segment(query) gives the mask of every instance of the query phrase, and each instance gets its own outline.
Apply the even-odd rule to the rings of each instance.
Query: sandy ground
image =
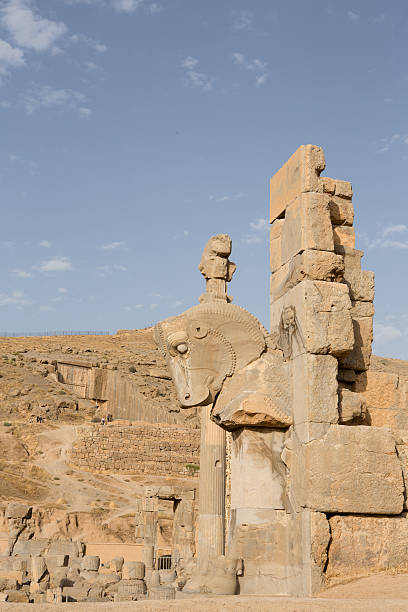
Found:
[[[377,575],[334,587],[324,592],[318,597],[310,599],[300,598],[247,596],[223,597],[187,599],[172,601],[157,601],[114,603],[69,603],[69,610],[81,612],[92,612],[96,611],[105,612],[146,612],[150,611],[163,612],[265,612],[269,611],[284,612],[313,612],[317,611],[362,612],[404,612],[408,611],[408,575]],[[16,610],[33,610],[37,612],[52,610],[67,610],[67,604],[11,604],[3,603],[0,607],[1,612]]]

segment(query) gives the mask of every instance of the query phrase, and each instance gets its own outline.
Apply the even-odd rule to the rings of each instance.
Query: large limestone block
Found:
[[[364,270],[350,269],[345,265],[344,281],[350,289],[350,296],[353,301],[368,302],[373,302],[375,286],[374,281],[374,272]]]
[[[371,353],[371,347],[373,339],[373,317],[359,317],[352,319],[354,335],[354,344],[351,352],[344,356],[340,357],[339,367],[346,369],[353,369],[357,371],[363,371],[369,368]]]
[[[302,145],[297,150],[290,158],[270,180],[270,221],[272,222],[282,214],[290,203],[301,194],[305,192],[317,191],[319,184],[319,176],[325,167],[325,162],[323,150],[319,147],[312,145]]]
[[[353,227],[346,225],[339,225],[333,227],[333,238],[335,247],[335,251],[339,246],[343,247],[354,248],[355,244],[355,231]]]
[[[282,266],[271,275],[270,284],[270,291],[271,299],[276,300],[303,280],[319,280],[333,282],[341,282],[344,271],[344,265],[342,256],[329,251],[322,251],[309,249],[297,255],[287,263]]]
[[[244,560],[244,573],[239,578],[240,594],[310,596],[320,591],[330,538],[329,524],[324,514],[305,510],[292,514],[279,510],[270,512],[263,522],[256,524],[249,523],[236,526],[231,544],[233,555]]]
[[[282,231],[284,223],[284,219],[277,219],[272,223],[270,231],[270,264],[271,272],[273,272],[281,267],[282,263]]]
[[[345,423],[349,423],[356,419],[363,419],[366,415],[366,401],[363,395],[352,391],[343,387],[342,389],[339,389],[339,422],[343,424]]]
[[[353,578],[371,573],[378,573],[392,569],[406,571],[408,564],[408,517],[404,514],[397,517],[338,516],[334,516],[329,519],[332,538],[329,551],[326,575],[329,580]]]
[[[333,234],[330,216],[329,199],[327,195],[312,193],[303,193],[286,208],[286,214],[282,231],[282,241],[281,245],[282,253],[282,263],[286,263],[297,254],[307,249],[330,251],[334,250]]]
[[[352,188],[352,184],[347,181],[338,180],[327,177],[319,177],[319,188],[323,193],[327,193],[336,197],[351,200],[353,195]]]
[[[292,441],[287,441],[288,450],[284,453],[283,457],[290,470],[288,481],[290,499],[295,507],[305,507],[322,512],[330,512],[369,514],[398,514],[402,512],[404,499],[404,487],[401,465],[397,455],[393,436],[388,429],[363,426],[332,425],[321,439],[312,440],[307,444],[301,444],[294,436]]]
[[[398,394],[399,378],[397,374],[389,372],[385,372],[369,370],[356,376],[355,391],[363,395],[366,400],[368,409],[376,408],[381,409],[386,409],[398,406]]]
[[[304,353],[343,355],[351,351],[354,345],[354,338],[352,322],[350,313],[351,305],[347,286],[341,283],[304,280],[280,298],[271,303],[271,330],[279,339],[279,343],[287,359],[292,358]]]
[[[259,509],[263,508],[278,509],[284,509],[285,481],[285,467],[281,459],[285,433],[281,431],[253,428],[242,428],[232,432],[231,459],[231,509],[236,511],[237,518],[243,522],[248,522],[248,517],[242,518],[244,512],[249,509]]]
[[[338,423],[337,370],[337,359],[330,355],[318,355],[306,354],[299,356],[292,361],[293,413],[294,425],[297,430],[302,424],[313,423]]]
[[[336,196],[332,196],[329,201],[329,206],[331,221],[333,225],[341,226],[339,225],[351,226],[353,225],[354,215],[354,208],[351,202]]]

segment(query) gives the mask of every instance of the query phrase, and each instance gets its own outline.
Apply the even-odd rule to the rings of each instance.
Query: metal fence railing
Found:
[[[71,330],[65,330],[53,331],[45,330],[47,331],[35,332],[0,332],[0,337],[25,337],[58,336],[73,336],[96,335],[111,335],[115,333],[110,331],[92,330],[81,331]]]

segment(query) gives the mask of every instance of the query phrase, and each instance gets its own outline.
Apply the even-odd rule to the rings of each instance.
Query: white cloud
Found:
[[[225,195],[217,197],[212,195],[208,196],[210,201],[223,202],[231,200],[235,200],[240,199],[246,196],[247,194],[243,192],[237,192],[239,193],[229,195]]]
[[[86,107],[79,107],[78,111],[79,113],[80,118],[85,119],[85,118],[89,118],[93,113],[94,112],[90,109]]]
[[[31,273],[28,272],[22,269],[15,269],[11,271],[14,277],[25,279],[26,278],[30,278],[32,277]]]
[[[268,222],[266,219],[262,218],[257,218],[249,224],[251,229],[255,231],[267,231],[270,227]]]
[[[125,242],[118,241],[114,241],[110,243],[102,246],[102,249],[107,250],[113,250],[117,249],[122,248],[125,246]]]
[[[44,273],[55,272],[61,272],[73,269],[72,268],[72,263],[68,257],[59,256],[45,261],[41,262],[41,264],[33,267],[34,269]]]
[[[41,305],[39,309],[41,313],[42,312],[46,312],[53,311],[54,309],[52,306],[48,305]]]
[[[97,40],[82,34],[74,34],[69,39],[71,43],[76,44],[83,44],[87,46],[97,53],[103,53],[107,51],[107,46],[103,43]]]
[[[188,87],[201,89],[205,91],[211,91],[213,79],[208,77],[202,72],[200,72],[198,68],[199,64],[199,60],[188,55],[182,62],[181,66],[185,72],[185,85]]]
[[[85,65],[87,71],[91,72],[95,72],[100,70],[100,66],[94,62],[92,61],[85,61],[84,65]]]
[[[252,60],[248,60],[245,55],[239,52],[236,52],[232,54],[233,63],[255,74],[255,85],[258,87],[262,85],[266,82],[267,78],[267,64],[258,58]]]
[[[50,51],[57,52],[59,51],[55,44],[59,39],[67,33],[68,29],[64,23],[60,22],[56,22],[42,17],[33,10],[31,0],[8,0],[1,10],[2,14],[2,23],[12,36],[17,44],[24,48],[32,49],[38,52]]]
[[[385,227],[380,236],[373,239],[369,239],[363,235],[363,237],[367,243],[369,248],[387,248],[400,249],[404,250],[408,249],[408,237],[404,239],[401,235],[401,239],[389,238],[390,235],[395,234],[402,234],[408,231],[408,226],[404,224],[397,224]]]
[[[63,287],[59,288],[58,287],[58,292],[62,294],[64,294],[68,293],[68,289]]]
[[[8,75],[11,68],[15,68],[20,67],[25,65],[24,55],[22,50],[18,48],[12,47],[9,43],[5,41],[0,39],[0,75],[4,76]]]
[[[81,103],[86,102],[86,95],[71,89],[55,89],[48,85],[36,85],[24,93],[22,97],[24,105],[27,115],[31,115],[40,108],[49,108],[72,109],[77,110]],[[79,109],[80,117],[81,113]]]
[[[350,21],[358,21],[360,16],[356,13],[350,10],[350,11],[347,12],[347,16]]]
[[[408,145],[408,135],[406,134],[395,133],[390,136],[380,139],[379,144],[378,153],[383,153],[388,152],[392,148],[397,145]]]
[[[25,294],[20,291],[14,291],[10,294],[0,294],[0,306],[15,305],[21,306],[27,304],[28,300],[25,298]]]
[[[147,0],[111,0],[111,3],[114,9],[119,12],[130,13],[135,11],[140,8],[144,9],[151,14],[155,14],[161,11],[161,7],[158,3]]]
[[[39,242],[39,246],[46,248],[50,248],[51,246],[51,245],[50,241],[46,240],[43,240]]]
[[[258,244],[263,242],[269,228],[269,224],[267,220],[263,218],[257,218],[249,223],[249,225],[251,232],[242,240],[247,244]]]
[[[235,15],[233,22],[233,29],[239,31],[246,30],[250,30],[252,26],[253,14],[248,11],[242,11]]]
[[[154,303],[150,304],[150,309],[153,310],[157,308],[158,306],[158,304],[157,303]]]
[[[115,272],[126,271],[127,267],[124,266],[119,264],[105,264],[107,265],[99,266],[96,268],[98,276],[105,277],[105,276],[113,274]]]
[[[376,322],[374,319],[374,341],[377,345],[381,345],[386,344],[391,341],[401,337],[403,335],[400,329],[398,329],[395,325],[389,324],[384,324],[380,322]]]
[[[386,227],[383,232],[383,236],[386,236],[392,233],[399,233],[408,231],[408,226],[404,224],[397,224],[399,225],[394,225]]]

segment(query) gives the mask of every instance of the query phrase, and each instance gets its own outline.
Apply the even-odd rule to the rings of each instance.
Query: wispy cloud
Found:
[[[237,31],[249,30],[252,28],[253,14],[248,11],[241,11],[234,14],[233,23],[232,28]]]
[[[353,22],[355,22],[359,20],[360,17],[361,16],[353,11],[350,10],[346,12],[348,19]]]
[[[33,277],[32,276],[32,274],[22,269],[18,269],[18,268],[12,270],[12,275],[16,277],[17,278],[24,279]]]
[[[21,67],[25,65],[24,55],[22,50],[16,47],[12,47],[9,43],[5,41],[0,39],[0,76],[6,76],[10,73],[10,69],[15,68]]]
[[[406,134],[395,133],[390,136],[380,139],[378,146],[378,153],[385,153],[387,152],[396,145],[400,144],[404,145],[408,145],[408,135]]]
[[[257,218],[249,223],[250,233],[245,236],[243,240],[246,244],[259,244],[263,242],[267,236],[267,232],[270,226],[267,219],[261,218]]]
[[[39,242],[39,246],[46,248],[50,248],[51,246],[51,242],[47,240],[43,240]]]
[[[408,226],[404,224],[396,224],[385,227],[382,231],[380,235],[373,239],[368,238],[363,236],[364,239],[369,248],[385,248],[400,249],[404,250],[408,249]],[[399,237],[392,236],[396,234]]]
[[[23,105],[27,115],[31,115],[36,111],[42,108],[54,108],[62,110],[75,110],[82,116],[83,103],[86,102],[86,96],[80,92],[70,89],[55,89],[48,85],[40,85],[36,84],[22,94]]]
[[[154,14],[158,13],[162,10],[160,5],[156,2],[152,2],[151,0],[111,0],[111,4],[116,11],[126,13],[132,13],[139,9],[143,9],[147,12]]]
[[[58,287],[58,292],[62,294],[66,294],[68,293],[68,289],[63,287],[59,288]]]
[[[14,291],[10,294],[0,294],[0,306],[15,305],[20,306],[24,305],[28,303],[24,293],[20,291]]]
[[[126,243],[121,241],[114,241],[112,242],[102,246],[101,248],[104,250],[111,250],[122,249],[125,247]]]
[[[378,322],[374,320],[374,340],[375,344],[380,346],[388,343],[394,340],[403,336],[403,333],[401,329],[390,323],[386,323]]]
[[[46,312],[53,311],[54,309],[54,307],[50,305],[42,305],[39,307],[39,311],[42,312]]]
[[[98,53],[103,53],[107,51],[107,46],[99,41],[83,34],[73,34],[69,39],[70,42],[74,44],[82,44],[89,47],[94,51]]]
[[[126,271],[127,267],[124,266],[119,264],[106,264],[102,266],[99,266],[96,268],[98,277],[99,276],[104,277],[116,273],[114,272],[119,272]]]
[[[233,63],[255,74],[255,85],[258,87],[262,85],[266,82],[267,78],[267,64],[258,58],[251,60],[247,59],[243,53],[236,52],[232,54]]]
[[[246,196],[247,194],[243,192],[239,192],[234,194],[218,196],[210,195],[208,200],[218,202],[223,202],[240,199]]]
[[[55,43],[67,33],[68,29],[64,23],[53,21],[42,17],[34,10],[32,0],[8,0],[3,6],[1,10],[2,16],[1,20],[2,24],[8,31],[19,46],[25,48],[40,52],[50,51],[57,54],[60,51]]]
[[[71,260],[67,257],[62,256],[58,256],[51,259],[43,261],[39,266],[33,266],[33,269],[37,270],[43,273],[58,272],[62,272],[67,271],[72,269],[72,265]]]
[[[187,87],[201,89],[205,91],[211,91],[212,87],[213,79],[209,77],[205,74],[199,70],[199,60],[193,57],[189,56],[182,61],[181,67],[184,69],[185,75],[185,84]]]
[[[139,310],[143,308],[144,306],[144,304],[136,304],[131,306],[129,305],[123,306],[123,309],[127,311]]]

